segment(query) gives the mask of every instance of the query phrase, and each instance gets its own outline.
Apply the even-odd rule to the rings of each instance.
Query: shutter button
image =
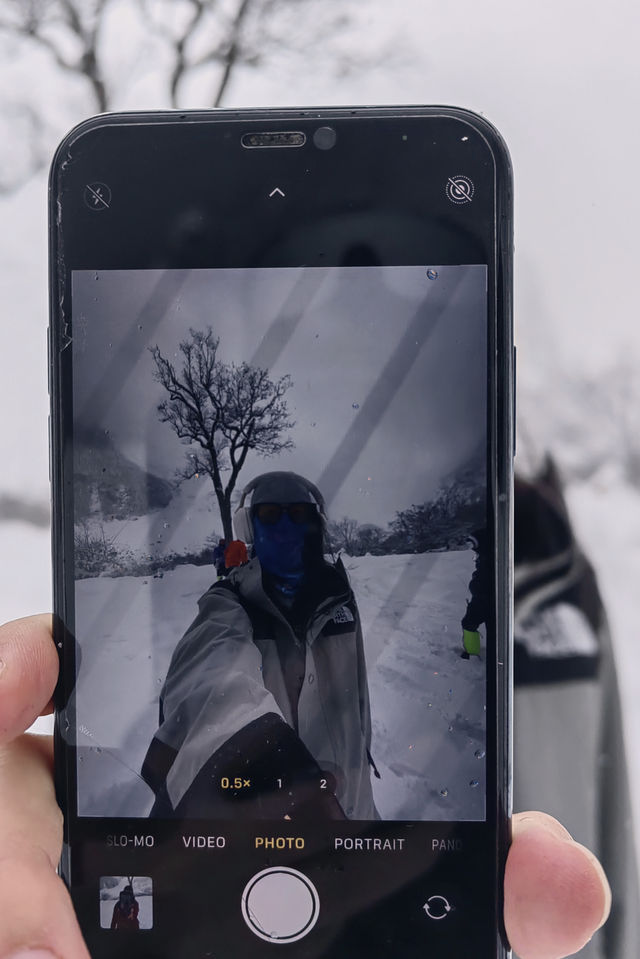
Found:
[[[282,866],[268,868],[254,875],[243,891],[241,904],[243,918],[248,927],[258,937],[271,943],[290,943],[301,939],[309,933],[316,924],[319,914],[319,898],[315,886],[304,874],[291,868]]]

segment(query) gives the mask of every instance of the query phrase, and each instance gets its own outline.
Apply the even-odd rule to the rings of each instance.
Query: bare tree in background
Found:
[[[284,395],[293,383],[288,375],[272,381],[267,370],[247,364],[224,363],[218,357],[219,338],[210,329],[205,332],[190,330],[190,336],[179,344],[183,364],[180,370],[163,356],[157,346],[150,349],[156,366],[154,377],[167,391],[168,397],[157,406],[160,420],[169,424],[181,440],[200,447],[200,452],[187,454],[187,466],[179,472],[182,479],[192,478],[202,473],[210,476],[219,506],[225,539],[233,540],[231,513],[231,497],[249,450],[266,457],[293,448],[293,441],[284,434],[295,425],[290,419]],[[228,474],[224,484],[223,473]]]
[[[349,12],[360,0],[128,0],[128,6],[137,23],[139,43],[128,69],[113,69],[113,58],[118,52],[118,19],[127,5],[127,0],[0,0],[0,35],[46,53],[63,74],[85,81],[90,97],[86,112],[107,112],[118,108],[119,92],[138,68],[148,62],[163,75],[165,106],[185,109],[189,98],[188,81],[197,77],[211,88],[204,101],[188,104],[202,108],[220,106],[235,70],[241,65],[259,66],[277,57],[305,53],[305,70],[313,51],[332,62],[338,73],[361,59],[357,53],[341,51],[340,40],[351,19]],[[37,148],[30,149],[30,158],[21,175],[0,180],[0,191],[18,185],[31,175],[51,149],[41,149],[42,130]],[[31,103],[21,94],[20,104],[8,100],[5,92],[0,112],[18,107],[28,117],[30,110],[42,113],[41,103]],[[71,116],[68,127],[80,118]],[[38,139],[33,130],[25,135]]]
[[[131,10],[138,14],[142,29],[160,39],[170,64],[167,76],[167,104],[178,109],[185,106],[181,93],[186,78],[207,67],[213,67],[216,73],[209,102],[197,104],[202,107],[220,106],[234,69],[240,64],[258,65],[284,51],[301,50],[309,38],[309,17],[302,18],[302,13],[311,14],[314,46],[327,53],[326,42],[337,37],[348,24],[347,0],[340,4],[335,0],[130,0]],[[114,77],[109,76],[106,32],[109,18],[122,4],[122,0],[3,0],[0,12],[0,30],[46,51],[61,70],[85,79],[90,87],[94,108],[100,113],[114,109]],[[336,52],[338,70],[344,69],[347,61]]]
[[[113,6],[113,0],[4,0],[0,19],[0,30],[26,40],[48,52],[56,63],[63,71],[81,76],[89,82],[97,111],[103,112],[109,109],[109,99],[99,51],[100,37],[108,7]]]
[[[357,545],[359,525],[357,521],[344,515],[340,520],[332,521],[328,525],[328,536],[331,546],[334,551],[344,550],[348,555],[352,556],[357,555]]]

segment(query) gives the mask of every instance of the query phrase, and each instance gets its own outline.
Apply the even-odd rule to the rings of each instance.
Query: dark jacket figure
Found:
[[[266,473],[247,487],[236,517],[240,537],[254,543],[255,558],[209,589],[199,601],[200,612],[175,650],[161,696],[159,728],[146,757],[142,775],[158,796],[151,815],[210,818],[377,819],[370,779],[369,756],[371,729],[368,689],[359,615],[343,564],[332,565],[323,560],[323,498],[311,483],[293,473]],[[243,507],[247,493],[253,491],[251,509]]]
[[[461,623],[463,633],[462,638],[463,646],[462,659],[469,659],[471,655],[481,655],[481,643],[479,631],[479,625],[486,624],[489,617],[488,600],[491,595],[491,571],[492,553],[489,547],[487,531],[483,529],[476,532],[472,538],[476,559],[474,571],[469,586],[470,597],[468,601],[466,611]]]
[[[226,571],[225,566],[225,562],[226,540],[221,538],[213,551],[212,557],[214,566],[219,576],[225,575]]]
[[[582,959],[636,959],[640,954],[638,881],[619,698],[610,637],[593,570],[575,542],[557,475],[550,461],[541,475],[531,482],[517,479],[515,505],[515,590],[514,809],[542,809],[557,817],[577,839],[598,854],[610,881],[613,895],[612,914],[604,927],[577,955]]]
[[[127,885],[120,893],[119,898],[114,907],[111,925],[111,929],[139,930],[139,925],[138,915],[139,911],[139,905],[133,893],[132,885]]]

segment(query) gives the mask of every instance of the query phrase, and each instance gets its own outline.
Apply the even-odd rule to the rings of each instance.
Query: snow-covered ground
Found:
[[[476,554],[471,550],[406,556],[344,558],[361,613],[370,688],[373,729],[372,753],[382,778],[373,780],[376,804],[383,818],[448,820],[484,818],[485,661],[461,659],[460,620],[464,612]],[[173,649],[195,615],[198,599],[216,577],[211,567],[181,566],[159,577],[90,578],[77,583],[77,635],[81,648],[81,663],[76,690],[78,744],[83,747],[78,779],[81,815],[147,816],[154,797],[138,775],[144,756],[157,727],[159,694]]]

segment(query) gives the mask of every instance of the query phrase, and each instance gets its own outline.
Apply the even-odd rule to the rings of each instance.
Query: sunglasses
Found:
[[[272,503],[264,503],[256,505],[253,509],[253,514],[263,524],[268,526],[277,524],[285,513],[289,516],[290,520],[297,525],[301,525],[312,522],[317,518],[317,510],[314,504],[305,502],[299,503],[286,504]]]

